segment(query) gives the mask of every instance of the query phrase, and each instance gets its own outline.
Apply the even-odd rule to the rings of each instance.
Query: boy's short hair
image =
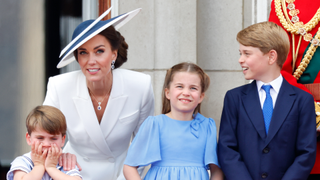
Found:
[[[274,50],[276,51],[278,56],[277,63],[281,68],[286,59],[289,52],[290,46],[290,44],[287,32],[278,25],[272,22],[263,22],[255,24],[252,25],[240,31],[237,35],[237,41],[241,44],[245,46],[250,46],[254,47],[259,48],[262,53],[265,54],[269,52],[270,50]]]
[[[43,106],[38,106],[33,109],[29,114],[26,119],[26,125],[29,136],[37,127],[41,128],[50,134],[55,135],[61,133],[63,137],[66,133],[67,128],[65,116],[63,114],[60,110],[54,107],[45,105],[41,105]]]

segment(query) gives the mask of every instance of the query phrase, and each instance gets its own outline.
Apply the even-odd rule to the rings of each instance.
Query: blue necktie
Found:
[[[272,99],[270,93],[270,89],[272,88],[271,85],[263,85],[262,88],[266,92],[266,96],[263,107],[263,112],[264,120],[265,124],[266,134],[268,134],[268,131],[272,116],[273,110],[273,104]]]

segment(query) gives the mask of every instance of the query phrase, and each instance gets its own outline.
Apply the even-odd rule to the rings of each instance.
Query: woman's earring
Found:
[[[115,68],[114,63],[115,65],[115,61],[113,60],[111,64],[111,69],[113,70]]]

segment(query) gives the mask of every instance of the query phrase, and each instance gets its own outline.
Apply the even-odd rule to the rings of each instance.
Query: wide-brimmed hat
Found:
[[[59,58],[63,56],[59,63],[58,62],[57,68],[59,68],[63,67],[67,65],[75,60],[73,53],[76,49],[82,45],[93,37],[101,32],[110,26],[113,25],[116,30],[117,30],[129,21],[136,15],[140,12],[141,8],[128,12],[107,20],[103,21],[101,21],[110,11],[112,7],[111,7],[95,20],[88,20],[83,22],[77,26],[73,33],[72,40],[61,52]]]

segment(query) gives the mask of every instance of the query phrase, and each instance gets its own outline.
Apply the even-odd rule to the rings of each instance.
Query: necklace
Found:
[[[297,14],[299,14],[299,10],[295,9],[295,5],[292,3],[296,0],[275,0],[275,7],[276,13],[282,25],[286,30],[292,34],[292,40],[293,46],[292,52],[293,62],[292,66],[293,76],[298,80],[301,76],[309,64],[316,49],[320,44],[319,42],[320,38],[320,27],[318,30],[314,39],[309,32],[316,26],[320,20],[320,8],[319,8],[313,18],[306,24],[301,23]],[[305,41],[309,42],[312,44],[309,48],[298,67],[295,71],[294,70],[297,57],[301,42],[302,36],[303,36]],[[298,44],[297,49],[295,49],[295,42],[294,38],[295,34],[300,36]],[[287,2],[288,4],[287,8],[291,11],[289,13],[292,17],[291,21],[288,15],[285,3]],[[281,10],[281,1],[282,3],[282,10]]]
[[[90,91],[90,89],[89,89],[89,93],[93,95],[92,96],[96,101],[98,103],[97,110],[101,111],[100,110],[102,109],[101,104],[108,95],[110,93],[111,89],[111,87],[109,93],[106,94],[102,100],[103,101],[99,101],[95,98],[95,94],[94,96],[93,92]]]

